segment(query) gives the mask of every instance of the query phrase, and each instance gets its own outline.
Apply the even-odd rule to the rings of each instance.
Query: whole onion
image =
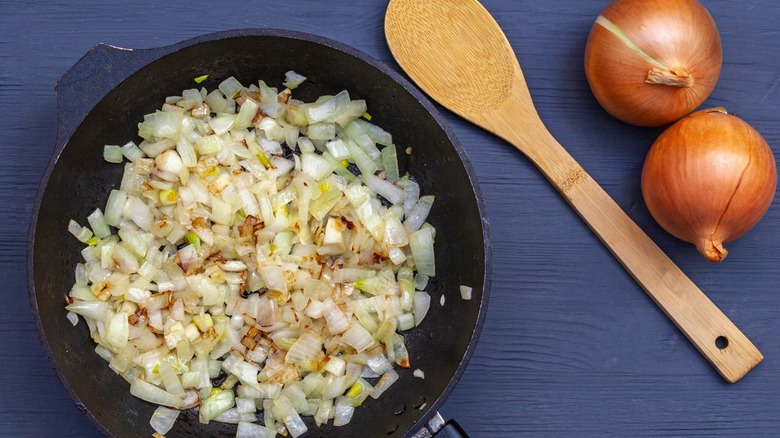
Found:
[[[762,136],[746,122],[729,114],[721,107],[696,112],[682,119],[663,132],[651,147],[644,164],[641,183],[643,197],[651,214],[662,227],[677,238],[694,244],[709,261],[719,262],[728,254],[722,243],[736,239],[752,228],[767,211],[775,194],[777,175],[774,155]]]
[[[719,77],[722,61],[721,40],[715,23],[705,8],[695,0],[616,0],[602,11],[591,30],[585,50],[585,70],[587,79],[596,98],[603,108],[613,116],[631,125],[653,127],[673,122],[695,110],[711,94]]]

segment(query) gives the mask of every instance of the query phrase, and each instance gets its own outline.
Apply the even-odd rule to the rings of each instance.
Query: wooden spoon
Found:
[[[626,214],[549,133],[537,113],[518,61],[505,35],[487,10],[477,0],[390,0],[385,19],[385,34],[393,56],[410,77],[428,94],[441,104],[462,117],[506,140],[531,160],[656,303],[728,382],[736,382],[760,362],[763,356],[751,342]]]

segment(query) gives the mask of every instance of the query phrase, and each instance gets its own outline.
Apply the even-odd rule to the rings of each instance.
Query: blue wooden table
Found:
[[[736,385],[727,384],[640,289],[528,161],[508,145],[445,111],[445,116],[467,152],[477,172],[486,201],[494,239],[493,287],[483,334],[464,376],[441,410],[446,417],[455,417],[473,437],[559,436],[777,436],[780,429],[780,280],[780,207],[778,199],[755,229],[727,247],[730,255],[721,265],[707,264],[694,248],[667,235],[650,217],[640,195],[640,173],[646,151],[661,129],[637,129],[610,118],[596,103],[585,80],[582,63],[585,42],[591,25],[607,0],[483,0],[503,28],[516,51],[540,113],[554,135],[593,176],[765,354],[764,361]],[[275,27],[310,32],[347,43],[397,68],[384,41],[383,28],[384,0],[264,0],[243,7],[236,2],[125,0],[0,1],[0,328],[0,437],[90,437],[99,435],[62,389],[42,351],[29,308],[25,271],[27,227],[36,190],[56,139],[57,117],[53,88],[57,78],[97,42],[137,48],[162,46],[207,32],[244,27]],[[753,125],[776,151],[780,153],[780,11],[775,0],[702,0],[720,27],[725,58],[720,82],[705,106],[725,106]]]

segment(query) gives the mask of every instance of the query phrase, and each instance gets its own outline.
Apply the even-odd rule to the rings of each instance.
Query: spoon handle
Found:
[[[746,374],[762,360],[763,356],[753,344],[729,319],[681,270],[618,205],[604,190],[549,133],[539,119],[538,124],[527,124],[522,130],[506,128],[511,124],[501,123],[494,131],[528,156],[646,292],[728,382],[734,383]],[[529,120],[528,114],[521,116]]]

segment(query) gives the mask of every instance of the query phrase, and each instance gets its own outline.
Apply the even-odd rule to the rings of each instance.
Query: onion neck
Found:
[[[615,36],[627,47],[649,62],[653,67],[648,73],[646,83],[662,85],[683,88],[689,88],[694,86],[694,78],[683,68],[669,68],[662,63],[651,56],[630,39],[618,26],[605,17],[600,15],[596,20],[596,24],[600,25]]]
[[[647,78],[645,82],[651,84],[663,85],[682,88],[689,88],[694,86],[695,82],[693,76],[683,69],[673,69],[669,70],[653,67],[648,73]]]

